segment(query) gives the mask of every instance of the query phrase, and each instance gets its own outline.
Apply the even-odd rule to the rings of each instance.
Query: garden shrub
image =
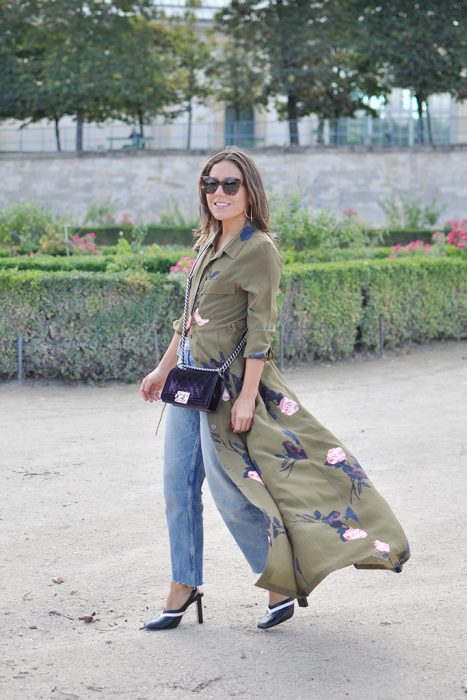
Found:
[[[0,257],[0,269],[34,270],[49,271],[92,271],[99,272],[111,271],[117,252],[116,247],[113,254],[90,256],[92,255],[49,256],[45,255],[31,256]],[[160,249],[156,251],[149,249],[144,251],[143,268],[149,272],[168,272],[171,266],[176,264],[182,255],[190,253],[190,249]],[[123,267],[119,263],[119,268]]]
[[[134,381],[155,366],[154,328],[157,328],[160,347],[165,349],[173,334],[171,321],[179,316],[183,303],[183,290],[179,283],[168,275],[156,274],[142,278],[136,273],[126,277],[120,273],[58,272],[54,273],[31,271],[19,272],[1,271],[0,276],[0,376],[12,377],[17,369],[17,335],[24,335],[24,376],[65,377],[70,379],[93,380],[117,379],[123,381]]]
[[[24,369],[26,376],[62,377],[92,381],[111,379],[136,382],[155,365],[154,327],[157,326],[160,348],[162,353],[172,336],[172,320],[180,316],[183,306],[183,280],[175,274],[148,273],[144,270],[114,273],[78,271],[0,270],[0,376],[13,377],[17,370],[17,336],[24,335]],[[383,316],[386,348],[395,348],[410,342],[423,342],[434,339],[467,337],[467,266],[462,259],[448,257],[355,261],[309,264],[297,263],[285,266],[279,302],[285,356],[294,360],[333,359],[348,356],[358,347],[371,351],[379,348],[379,317]],[[277,356],[280,336],[276,333],[275,350]],[[86,262],[98,262],[98,258],[86,256]]]

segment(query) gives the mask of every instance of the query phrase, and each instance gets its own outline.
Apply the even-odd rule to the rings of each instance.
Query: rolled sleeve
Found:
[[[173,322],[173,328],[174,332],[180,335],[182,335],[183,320],[183,316],[178,319],[174,321]]]
[[[272,339],[275,333],[275,327],[277,315],[277,308],[276,297],[279,289],[282,265],[280,255],[273,244],[266,242],[259,249],[257,255],[252,256],[245,270],[246,276],[242,288],[248,293],[247,326],[248,331],[246,344],[243,354],[244,358],[262,359],[266,360],[270,358],[272,354],[271,347]]]

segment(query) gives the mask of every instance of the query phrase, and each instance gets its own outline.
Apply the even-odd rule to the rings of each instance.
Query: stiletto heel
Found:
[[[175,610],[163,610],[160,616],[151,620],[144,624],[144,628],[151,631],[155,630],[172,629],[178,626],[180,623],[184,614],[190,605],[196,601],[198,614],[198,621],[201,625],[203,621],[202,606],[201,599],[203,595],[197,588],[193,588],[187,600],[183,606]]]
[[[201,598],[202,594],[201,593],[199,598],[197,598],[197,607],[198,619],[198,623],[201,624],[203,623],[203,618],[202,603]]]

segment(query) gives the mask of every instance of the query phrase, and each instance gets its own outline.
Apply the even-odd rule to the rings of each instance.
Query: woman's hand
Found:
[[[230,428],[236,433],[248,432],[252,426],[256,405],[256,395],[254,394],[247,395],[240,393],[237,399],[234,403],[231,410],[231,423]]]
[[[143,379],[140,388],[140,392],[145,401],[156,401],[160,399],[161,392],[165,383],[169,371],[163,370],[160,365],[156,368]]]

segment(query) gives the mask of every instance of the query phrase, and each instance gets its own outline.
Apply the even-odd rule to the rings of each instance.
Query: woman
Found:
[[[203,250],[196,263],[191,286],[187,327],[190,363],[202,367],[220,367],[247,331],[245,348],[226,373],[226,390],[217,412],[207,414],[169,405],[165,438],[164,483],[172,562],[172,580],[165,611],[145,625],[147,629],[163,629],[176,626],[189,605],[196,602],[201,623],[202,543],[201,486],[205,473],[216,505],[254,572],[262,574],[255,584],[269,591],[269,608],[258,626],[265,629],[281,623],[293,616],[295,598],[304,606],[306,596],[332,571],[352,564],[358,568],[376,568],[400,571],[409,557],[409,548],[403,530],[384,499],[378,493],[354,456],[303,407],[272,361],[271,344],[276,318],[276,297],[280,284],[281,260],[268,228],[268,205],[260,174],[250,156],[237,148],[227,148],[213,156],[203,167],[200,182],[200,225],[197,247]],[[159,366],[142,380],[141,393],[146,401],[158,400],[169,370],[176,364],[182,321],[174,322],[175,335]]]

